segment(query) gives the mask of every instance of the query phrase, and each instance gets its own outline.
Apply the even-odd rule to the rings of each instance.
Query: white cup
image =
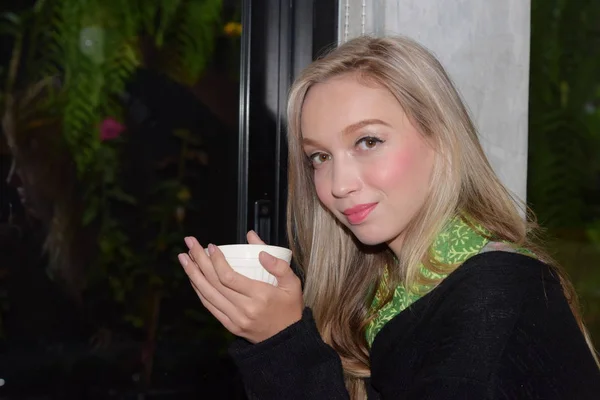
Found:
[[[255,244],[235,244],[233,245],[224,245],[218,246],[221,251],[232,268],[237,272],[249,278],[271,284],[277,286],[277,282],[276,278],[264,269],[259,260],[259,254],[263,251],[275,257],[283,260],[288,263],[290,263],[292,256],[291,250],[283,247]]]

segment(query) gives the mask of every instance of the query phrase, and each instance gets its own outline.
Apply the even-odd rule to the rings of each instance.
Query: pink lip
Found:
[[[370,203],[366,204],[361,204],[345,210],[344,209],[343,213],[347,218],[350,224],[358,224],[364,221],[370,213],[377,205],[377,203]]]

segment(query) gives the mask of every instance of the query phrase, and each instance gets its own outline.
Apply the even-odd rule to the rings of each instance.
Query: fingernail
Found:
[[[194,245],[193,241],[191,237],[185,237],[184,240],[188,248],[188,249],[192,249],[193,245]]]
[[[212,244],[209,244],[208,246],[208,250],[210,255],[213,255],[216,250],[216,246]]]
[[[179,253],[178,258],[180,262],[183,266],[187,266],[187,260],[184,254],[180,254]]]
[[[270,254],[264,251],[260,253],[263,255],[264,262],[265,261],[269,263],[274,263],[276,260],[276,258]]]

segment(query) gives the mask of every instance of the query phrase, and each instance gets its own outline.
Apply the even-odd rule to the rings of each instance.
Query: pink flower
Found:
[[[125,126],[112,117],[108,117],[101,122],[100,129],[100,140],[103,141],[112,140],[119,137],[125,129]]]

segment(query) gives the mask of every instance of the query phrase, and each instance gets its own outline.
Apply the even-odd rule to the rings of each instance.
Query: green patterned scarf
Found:
[[[432,247],[433,254],[436,261],[445,264],[461,264],[469,258],[479,253],[489,241],[480,232],[470,227],[462,218],[458,217],[451,220],[437,237]],[[428,288],[420,287],[414,291],[408,291],[402,286],[397,286],[394,291],[392,300],[381,308],[366,330],[367,343],[371,346],[376,335],[386,323],[421,297],[423,292]],[[387,292],[387,273],[385,273],[376,294],[371,307],[373,311],[377,308]],[[423,276],[432,279],[442,279],[446,276],[430,272],[422,263],[419,270]]]

